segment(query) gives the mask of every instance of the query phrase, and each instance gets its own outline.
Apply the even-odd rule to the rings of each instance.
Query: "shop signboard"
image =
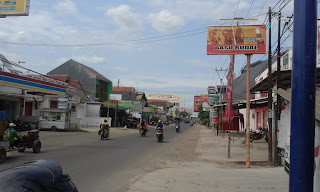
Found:
[[[59,97],[58,100],[58,108],[61,109],[67,109],[68,105],[68,98],[66,97]]]
[[[123,100],[122,99],[122,95],[120,94],[110,94],[110,100],[117,101]]]
[[[266,51],[266,25],[238,25],[236,26],[211,26],[207,27],[207,55],[219,54],[217,55],[226,54],[264,54]]]
[[[154,112],[154,108],[148,107],[144,107],[143,110],[143,112],[149,113],[153,113]]]
[[[181,95],[177,95],[165,94],[154,94],[150,93],[147,95],[147,99],[150,100],[156,100],[171,101],[180,101],[181,99]]]
[[[0,17],[13,16],[28,16],[29,14],[30,4],[30,0],[0,0]]]
[[[118,107],[121,108],[130,109],[131,107],[131,101],[118,101]]]

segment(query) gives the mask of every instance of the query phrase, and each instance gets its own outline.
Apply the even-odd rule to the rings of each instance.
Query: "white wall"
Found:
[[[101,104],[97,103],[97,104],[88,103],[86,107],[86,117],[99,117],[100,109]]]
[[[253,130],[255,128],[256,124],[255,118],[252,118],[252,114],[255,114],[255,110],[254,109],[250,109],[250,130]],[[244,120],[244,127],[246,130],[246,124],[247,120],[246,113],[246,108],[242,108],[244,109],[239,109],[239,112],[243,114]]]

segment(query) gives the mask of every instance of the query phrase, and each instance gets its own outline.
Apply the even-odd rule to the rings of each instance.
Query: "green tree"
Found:
[[[200,111],[198,115],[198,118],[201,120],[205,119],[209,119],[209,111],[203,111],[203,108],[201,103],[199,106],[199,111]]]

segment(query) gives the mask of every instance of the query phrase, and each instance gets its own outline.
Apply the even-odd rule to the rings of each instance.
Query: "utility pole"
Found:
[[[222,133],[222,136],[224,136],[223,125],[223,111],[222,96],[222,83],[223,79],[220,75],[220,72],[226,72],[227,70],[228,69],[223,69],[221,68],[220,70],[216,69],[216,71],[219,77],[220,81],[220,102],[221,106],[220,113],[220,125],[219,125],[221,133]],[[219,131],[218,127],[217,130],[217,136],[219,132]]]
[[[246,67],[247,71],[246,88],[246,168],[250,168],[250,59],[251,55],[249,54],[247,54],[247,63]]]
[[[272,152],[272,99],[272,84],[271,73],[272,75],[271,66],[272,65],[271,46],[271,7],[269,7],[269,30],[269,39],[268,43],[269,48],[268,53],[268,165],[271,166],[273,165]]]
[[[315,130],[315,107],[316,85],[316,71],[317,25],[317,0],[294,0],[294,7],[293,60],[292,74],[291,123],[290,148],[290,161],[289,184],[289,192],[313,192],[314,170],[314,152]]]
[[[281,37],[280,33],[281,27],[281,10],[278,15],[278,36],[277,55],[277,72],[276,76],[277,90],[280,88],[281,88],[281,68],[280,64],[281,52],[280,54],[281,47],[280,49],[281,43]],[[279,123],[281,111],[281,98],[280,94],[277,94],[277,102],[276,119],[275,118],[276,125],[274,135],[273,147],[274,151],[274,159],[273,165],[276,166],[277,166],[277,157],[278,153],[277,146],[277,131]]]
[[[114,125],[116,128],[117,122],[117,113],[118,105],[118,101],[117,99],[116,103],[115,116]],[[119,80],[118,78],[117,90],[117,94],[120,94],[118,93],[119,91]]]

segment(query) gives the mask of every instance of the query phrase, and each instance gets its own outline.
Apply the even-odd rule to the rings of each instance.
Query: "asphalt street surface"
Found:
[[[70,133],[58,132],[60,133],[40,132],[40,139],[42,143],[42,149],[40,153],[34,154],[31,149],[26,149],[25,153],[12,152],[8,154],[7,162],[0,164],[0,170],[19,165],[32,160],[41,159],[51,159],[57,161],[62,166],[63,170],[71,176],[72,180],[79,190],[84,192],[103,191],[126,191],[129,184],[135,180],[137,176],[148,171],[144,168],[162,155],[166,150],[170,148],[170,142],[179,134],[181,135],[186,130],[190,128],[190,124],[181,124],[181,129],[179,133],[176,133],[174,123],[169,126],[165,126],[164,134],[165,136],[163,143],[158,143],[156,139],[156,132],[154,128],[150,128],[150,130],[145,137],[141,137],[138,131],[134,133],[123,135],[112,135],[112,129],[109,140],[100,140],[100,136],[96,133],[82,132]],[[178,138],[183,140],[183,137]]]

